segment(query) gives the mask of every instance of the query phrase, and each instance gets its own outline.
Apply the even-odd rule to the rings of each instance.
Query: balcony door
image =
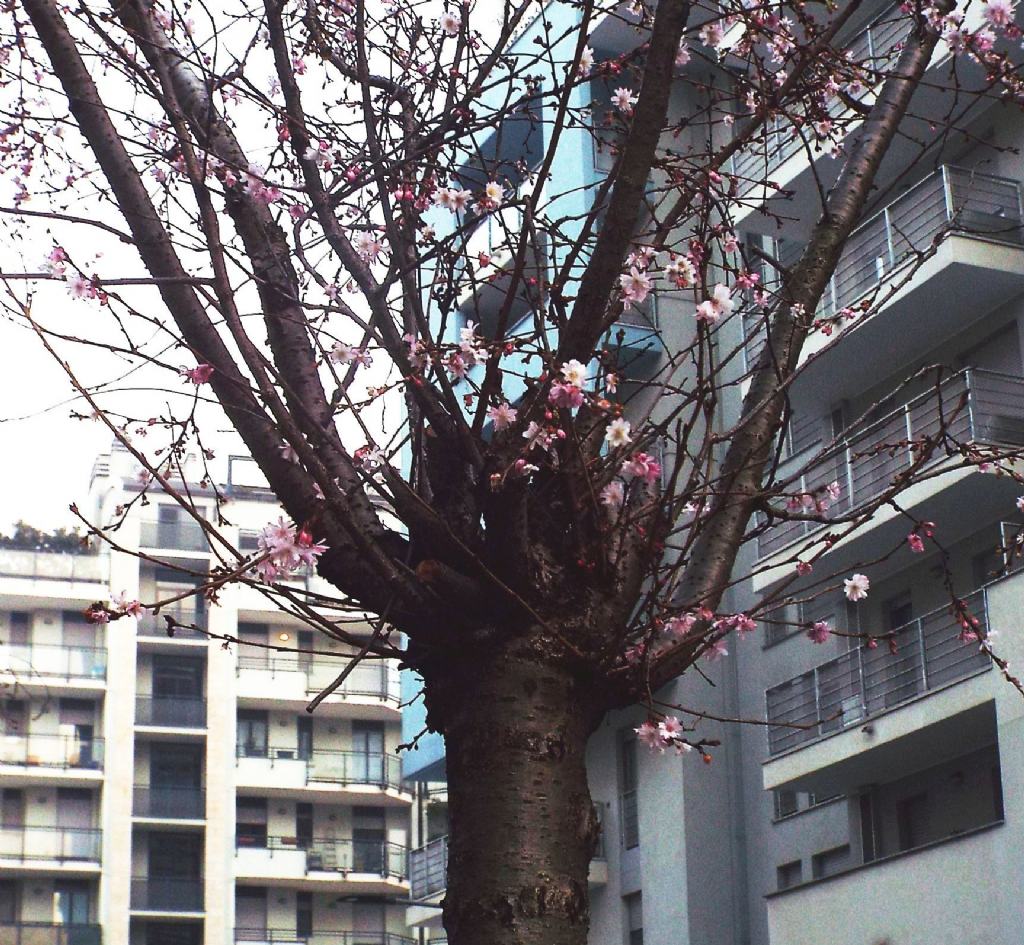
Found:
[[[13,925],[18,921],[19,913],[19,887],[16,880],[0,880],[0,925]]]
[[[57,794],[56,826],[61,829],[60,853],[64,858],[90,860],[98,857],[97,835],[94,831],[95,823],[95,807],[93,793],[87,789],[59,788]]]
[[[148,906],[152,909],[166,909],[172,911],[190,911],[201,908],[202,901],[201,884],[202,849],[201,838],[190,834],[151,832],[149,836],[147,863],[148,869]]]
[[[382,808],[364,808],[355,810],[353,814],[353,869],[357,872],[369,873],[381,875],[385,872],[386,816]]]
[[[201,746],[169,743],[152,742],[150,750],[149,815],[155,817],[167,816],[199,819],[203,817],[201,798],[203,752]]]
[[[354,721],[352,728],[352,749],[351,768],[353,780],[366,783],[384,783],[385,778],[384,765],[384,727],[382,723]]]
[[[352,905],[353,925],[352,945],[381,945],[385,937],[385,908],[383,903],[369,902],[357,902]]]
[[[235,902],[235,925],[238,932],[237,937],[244,941],[259,941],[267,936],[267,889],[259,887],[249,887],[239,886],[236,891]]]
[[[70,926],[84,926],[92,923],[92,901],[91,892],[88,884],[81,882],[66,882],[57,883],[54,889],[54,913],[59,924]]]
[[[154,654],[152,666],[153,724],[162,725],[188,724],[197,720],[200,711],[198,707],[204,693],[205,662],[202,658],[183,657]]]
[[[237,721],[237,753],[239,757],[267,757],[268,749],[268,717],[266,711],[258,710],[239,710]]]

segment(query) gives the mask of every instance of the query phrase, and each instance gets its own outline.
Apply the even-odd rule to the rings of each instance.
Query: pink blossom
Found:
[[[724,638],[720,637],[711,643],[705,651],[704,656],[710,662],[715,662],[728,655],[728,650]]]
[[[506,402],[503,402],[497,405],[493,405],[488,408],[487,413],[488,418],[492,421],[496,432],[500,432],[510,427],[515,421],[518,411]]]
[[[637,740],[652,750],[663,752],[665,747],[660,733],[658,727],[649,721],[645,721],[638,727],[633,730],[637,736]]]
[[[923,553],[925,550],[924,542],[920,535],[915,530],[906,536],[910,548],[913,553]]]
[[[627,274],[621,275],[619,280],[622,297],[636,304],[644,303],[651,290],[651,281],[649,275],[632,266]]]
[[[828,639],[831,633],[831,629],[828,623],[824,621],[816,621],[807,631],[807,636],[814,644],[824,644]]]
[[[195,367],[182,371],[182,375],[197,387],[208,382],[215,371],[214,367],[206,363],[201,363]]]
[[[696,615],[690,613],[673,616],[665,624],[664,631],[666,634],[678,639],[685,638],[693,628],[697,621]]]
[[[984,6],[983,11],[985,19],[993,26],[999,28],[1004,28],[1012,23],[1015,9],[1015,4],[1009,0],[987,0]]]
[[[652,457],[646,453],[640,451],[622,463],[621,474],[629,479],[636,478],[641,479],[649,485],[655,484],[662,472],[661,465]]]
[[[621,481],[615,480],[606,485],[600,492],[600,500],[602,504],[609,508],[620,508],[624,500],[624,485]]]
[[[138,600],[129,598],[126,591],[122,591],[118,595],[112,596],[111,601],[112,605],[118,612],[126,614],[130,616],[137,617],[144,613],[145,609]]]
[[[584,399],[583,390],[570,384],[555,382],[550,389],[548,400],[556,407],[570,409],[579,408],[582,404]]]
[[[804,576],[811,573],[813,570],[813,565],[807,562],[801,560],[796,563],[796,571],[798,575]]]
[[[637,100],[636,96],[628,88],[620,87],[614,90],[612,97],[612,102],[619,111],[627,115],[632,113],[633,106],[636,104]]]
[[[631,426],[629,422],[623,418],[616,418],[607,426],[604,439],[612,449],[628,445],[632,442],[631,431]]]
[[[866,575],[855,573],[849,578],[844,580],[844,593],[848,600],[855,602],[865,599],[868,595],[868,591],[870,587],[870,582]]]

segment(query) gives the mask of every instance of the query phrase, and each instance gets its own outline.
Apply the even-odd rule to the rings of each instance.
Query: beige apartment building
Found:
[[[304,706],[339,673],[345,648],[304,627],[254,589],[236,586],[222,590],[215,605],[189,592],[211,566],[211,552],[200,528],[163,494],[139,500],[138,470],[127,451],[115,449],[95,463],[90,492],[95,521],[110,521],[117,506],[130,505],[115,540],[142,553],[140,558],[96,546],[77,554],[13,548],[0,549],[0,817],[0,943],[7,945],[400,945],[413,942],[405,924],[408,835],[413,794],[402,781],[396,749],[400,734],[399,675],[395,665],[363,663],[311,716]],[[223,532],[243,549],[254,549],[258,530],[279,515],[279,508],[254,475],[251,460],[231,459],[225,486],[232,523]],[[84,609],[123,591],[145,602],[186,595],[160,613],[95,625],[84,619]],[[228,646],[197,631],[165,632],[168,613],[178,622],[248,641]],[[306,575],[294,585],[300,590],[318,579]]]

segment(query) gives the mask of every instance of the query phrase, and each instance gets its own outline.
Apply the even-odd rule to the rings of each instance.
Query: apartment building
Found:
[[[689,676],[667,687],[659,699],[767,724],[703,726],[702,733],[723,740],[711,764],[638,750],[632,729],[644,718],[639,710],[611,714],[590,742],[588,770],[604,836],[590,873],[593,944],[721,945],[954,945],[1017,945],[1023,927],[1024,841],[1024,697],[963,632],[950,606],[950,587],[1018,675],[1024,654],[1017,621],[1024,595],[1017,542],[1024,524],[1014,502],[1022,490],[1010,477],[964,468],[939,449],[925,478],[856,532],[833,543],[817,573],[865,571],[872,581],[868,600],[849,605],[838,591],[820,598],[778,606],[755,638],[732,643],[729,658],[711,667],[714,689]],[[793,387],[781,478],[819,453],[818,470],[801,484],[809,491],[838,481],[840,513],[870,502],[914,458],[911,449],[877,450],[878,445],[935,433],[946,420],[959,443],[1024,447],[1024,119],[990,99],[973,103],[960,120],[962,133],[937,140],[929,120],[958,113],[957,88],[982,80],[977,65],[956,61],[940,46],[879,175],[876,195],[842,257],[817,316],[827,319],[869,297],[878,301],[875,313],[808,342],[803,373]],[[818,216],[818,188],[834,181],[840,164],[780,122],[758,143],[734,155],[728,170],[751,199],[733,222],[743,241],[784,264],[797,258]],[[404,761],[405,775],[424,784],[413,824],[410,925],[438,929],[445,876],[444,747],[430,735]],[[794,570],[794,557],[819,551],[828,527],[779,522],[745,547],[736,572],[745,576],[727,605],[736,610],[754,606]],[[564,128],[550,178],[558,184],[547,211],[553,219],[578,219],[610,164],[597,129]],[[693,304],[658,291],[645,310],[628,309],[620,325],[635,377],[658,362],[656,338],[671,348],[685,342]],[[909,27],[897,6],[880,0],[860,5],[838,39],[855,53],[891,64]],[[523,159],[516,188],[546,186],[529,178],[543,151],[543,114],[536,105],[492,139],[474,143],[485,158]],[[550,3],[516,41],[525,54],[561,35],[553,60],[572,58],[574,12]],[[598,62],[631,49],[639,42],[624,14],[592,20],[589,41]],[[502,232],[519,230],[514,207],[483,221],[467,240],[467,255],[504,252]],[[744,347],[748,366],[766,341],[755,320],[739,318],[721,330],[721,348]],[[893,650],[836,635],[817,645],[804,632],[818,619],[846,631],[893,633]],[[695,56],[686,69],[709,88],[728,83],[738,63]],[[462,316],[485,326],[505,298],[484,289],[460,298]],[[604,114],[611,89],[597,78],[574,89],[569,105]],[[914,523],[899,509],[936,524],[936,543],[917,554],[905,539]],[[673,89],[670,120],[693,114],[693,84],[681,81]],[[420,733],[425,719],[416,703],[402,716],[407,738]],[[688,125],[672,146],[684,152],[688,132],[698,140],[723,131]],[[936,362],[949,368],[938,390],[933,373],[905,383],[919,368]],[[721,422],[737,415],[743,384],[723,398]],[[543,246],[537,275],[559,260],[559,246]],[[982,8],[969,4],[964,24],[980,26]],[[413,676],[402,681],[409,697],[419,688]],[[464,177],[473,182],[481,173],[468,161]],[[781,278],[766,264],[764,282]]]
[[[399,678],[395,665],[363,662],[312,715],[304,711],[309,699],[337,677],[349,648],[314,633],[251,587],[226,587],[213,603],[194,591],[215,560],[201,527],[163,494],[139,500],[138,470],[127,451],[116,448],[95,463],[90,492],[95,520],[111,521],[118,506],[125,510],[116,541],[142,551],[141,558],[93,546],[77,554],[13,548],[0,549],[0,725],[0,943],[15,945],[406,945],[407,851],[413,794],[402,778],[396,747],[400,733]],[[225,537],[251,551],[260,528],[280,513],[250,460],[232,457],[223,490],[230,500]],[[95,625],[85,621],[84,609],[123,591],[146,602],[174,599],[160,613]],[[228,646],[196,629],[167,630],[166,620],[246,641]],[[317,589],[318,577],[301,574],[293,589]],[[198,491],[197,502],[212,503],[213,493]]]

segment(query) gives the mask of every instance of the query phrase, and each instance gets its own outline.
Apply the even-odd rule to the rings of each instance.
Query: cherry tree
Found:
[[[819,307],[851,233],[880,198],[880,168],[911,117],[942,140],[982,95],[1019,103],[1019,32],[1007,0],[990,0],[972,21],[949,0],[910,0],[887,13],[892,43],[882,52],[846,49],[862,0],[834,5],[571,0],[439,3],[410,0],[196,4],[175,0],[64,4],[18,0],[5,6],[2,57],[5,226],[25,271],[6,273],[4,304],[63,365],[88,418],[106,425],[138,459],[143,490],[166,490],[205,529],[217,562],[202,584],[211,598],[229,580],[258,585],[322,632],[359,646],[359,659],[397,658],[423,678],[429,728],[445,736],[451,826],[445,925],[453,945],[582,945],[588,928],[587,868],[599,834],[583,758],[588,737],[609,710],[644,703],[650,714],[638,735],[651,746],[713,759],[715,747],[694,719],[654,698],[670,680],[728,654],[731,637],[754,633],[788,595],[868,595],[870,562],[855,573],[831,573],[827,550],[916,482],[952,467],[985,466],[1011,477],[1014,451],[957,434],[965,398],[948,390],[941,364],[920,372],[944,417],[868,501],[855,502],[829,470],[845,441],[824,442],[798,471],[779,472],[791,390],[805,366],[808,338],[840,346],[850,325],[870,317],[899,286],[876,287],[855,304],[824,315]],[[237,432],[285,510],[246,554],[220,534],[231,506],[202,517],[179,468],[189,449],[211,460],[218,426]],[[780,140],[830,168],[816,178],[817,224],[788,263],[739,235],[740,218],[783,221],[787,197],[761,166],[736,160]],[[747,542],[793,523],[823,526],[786,559],[787,577],[754,608],[732,610],[735,561]],[[914,115],[914,96],[938,49],[950,57],[942,114]],[[559,156],[585,136],[605,171],[593,185],[566,178]],[[302,597],[282,579],[310,565],[337,590],[337,598]],[[117,393],[139,376],[158,398],[151,414]],[[904,281],[962,221],[954,219],[899,270]],[[912,551],[935,540],[935,525],[904,512]],[[625,338],[648,314],[656,296],[663,325],[639,345]],[[92,613],[104,621],[162,603],[115,600]],[[346,630],[344,610],[375,615],[369,643]],[[813,646],[836,630],[818,621],[805,628]],[[86,522],[117,548],[116,522]],[[602,28],[620,38],[612,54],[592,42]],[[980,643],[969,612],[961,611],[966,646]],[[859,457],[882,456],[899,444],[866,445]]]

